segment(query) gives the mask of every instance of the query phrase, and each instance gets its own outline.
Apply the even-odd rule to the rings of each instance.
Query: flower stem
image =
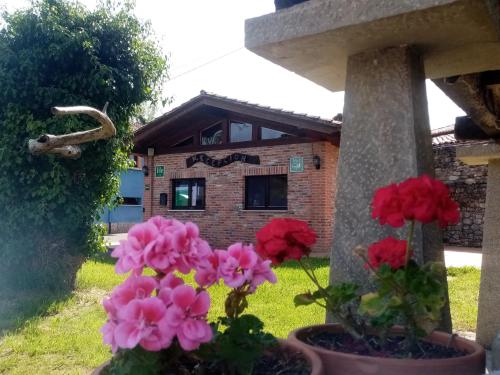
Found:
[[[415,221],[411,219],[410,226],[408,231],[407,242],[405,258],[405,269],[408,265],[409,261],[411,257],[411,252],[413,237],[415,225]]]

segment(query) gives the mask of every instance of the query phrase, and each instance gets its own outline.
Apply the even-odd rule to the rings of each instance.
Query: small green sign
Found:
[[[165,169],[166,168],[162,165],[159,165],[155,167],[155,177],[164,177]]]
[[[290,172],[294,173],[297,172],[303,172],[304,170],[304,158],[302,157],[291,157],[290,159],[289,166]]]

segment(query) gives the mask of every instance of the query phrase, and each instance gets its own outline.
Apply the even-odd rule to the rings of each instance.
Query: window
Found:
[[[252,139],[252,124],[247,123],[231,122],[230,125],[230,142],[233,143],[238,142],[251,141]]]
[[[200,210],[205,208],[205,179],[176,179],[172,181],[173,198],[172,205],[172,209],[196,209]]]
[[[252,209],[263,210],[269,209],[272,210],[287,210],[287,175],[269,175],[267,176],[247,176],[245,179],[245,209],[252,210]]]
[[[223,135],[222,124],[219,123],[209,128],[202,131],[201,134],[201,145],[209,145],[222,144],[223,142]]]
[[[133,168],[139,168],[139,169],[143,167],[144,165],[144,159],[142,156],[136,155],[132,155],[129,157],[132,161],[133,159]]]
[[[274,139],[285,138],[289,136],[289,134],[276,130],[268,128],[262,127],[261,128],[261,139],[263,140],[270,139]]]
[[[141,205],[141,198],[133,197],[122,197],[122,205]]]
[[[173,147],[181,147],[190,146],[194,145],[194,138],[192,137],[190,137],[174,145]]]

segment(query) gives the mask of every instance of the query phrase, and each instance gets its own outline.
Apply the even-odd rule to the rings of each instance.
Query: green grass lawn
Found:
[[[70,297],[46,307],[42,316],[31,318],[16,330],[6,334],[0,340],[0,374],[87,374],[111,356],[110,349],[102,344],[99,329],[106,320],[100,302],[108,292],[124,278],[114,274],[112,263],[104,261],[87,261],[79,272],[76,291]],[[324,322],[324,312],[317,306],[297,308],[293,307],[293,296],[309,288],[310,284],[295,262],[280,266],[276,271],[279,281],[276,285],[267,284],[259,288],[258,293],[250,298],[248,312],[257,315],[265,322],[267,330],[279,337],[286,337],[289,331],[296,327]],[[452,268],[450,272],[449,288],[454,326],[456,330],[474,330],[477,311],[477,293],[479,285],[479,271],[471,268]],[[228,290],[224,287],[215,287],[210,290],[213,303],[211,319],[223,314],[222,301]],[[328,275],[328,261],[324,259],[315,259],[314,263],[318,277],[326,282]]]

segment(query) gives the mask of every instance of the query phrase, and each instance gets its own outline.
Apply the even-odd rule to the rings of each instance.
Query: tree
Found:
[[[167,61],[153,36],[149,25],[142,23],[134,16],[132,3],[114,4],[106,1],[91,12],[77,2],[62,0],[33,0],[30,9],[2,14],[3,27],[0,31],[0,252],[0,284],[4,287],[48,288],[60,291],[72,288],[76,273],[85,258],[96,252],[97,232],[95,222],[101,209],[115,196],[118,186],[117,171],[126,167],[132,139],[130,120],[139,114],[142,103],[156,101],[167,70]],[[55,155],[30,155],[26,141],[45,133],[60,134],[97,127],[95,121],[85,115],[54,117],[50,111],[50,107],[82,105],[101,108],[109,101],[107,113],[114,123],[117,131],[115,138],[82,144],[82,156],[75,160],[61,158]]]

